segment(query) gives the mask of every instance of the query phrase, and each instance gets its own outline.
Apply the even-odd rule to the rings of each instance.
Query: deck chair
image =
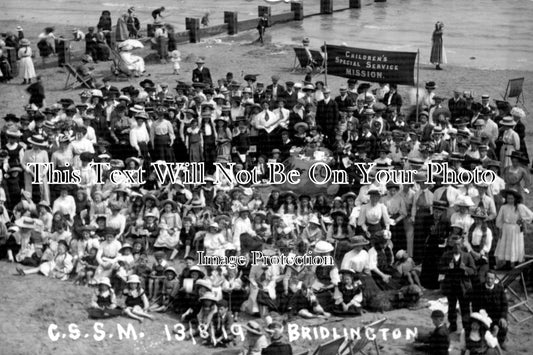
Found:
[[[511,79],[510,79],[507,85],[507,87],[504,96],[504,101],[507,101],[508,98],[516,98],[516,102],[515,105],[517,105],[520,101],[524,107],[525,99],[523,93],[523,89],[524,77],[521,78]]]
[[[82,77],[71,64],[69,64],[65,63],[63,67],[67,70],[67,78],[66,80],[64,89],[72,89],[78,85],[78,84],[82,87],[89,89],[93,88],[91,87],[89,83],[91,79],[90,77]],[[70,80],[73,79],[75,80]]]
[[[305,49],[303,48],[298,47],[294,47],[295,57],[294,61],[293,70],[291,71],[301,70],[305,70],[308,66],[312,64]]]
[[[313,354],[314,355],[338,355],[340,354],[339,350],[341,346],[345,343],[346,339],[345,337],[340,337],[342,338],[335,339],[326,343],[319,345]]]
[[[364,355],[368,354],[363,350],[371,343],[373,343],[375,350],[377,355],[381,354],[377,342],[377,336],[375,340],[370,340],[363,334],[366,334],[366,329],[370,328],[374,329],[374,333],[378,333],[377,332],[385,322],[387,318],[383,318],[361,328],[361,333],[363,336],[359,339],[349,340],[347,343],[339,353],[339,354],[344,355],[355,355],[360,353]]]
[[[320,52],[321,51],[314,50],[312,50],[310,51],[312,56],[314,65],[317,67],[322,67],[324,64],[324,58]]]
[[[128,68],[127,64],[122,58],[119,53],[116,49],[110,47],[110,52],[112,59],[113,62],[111,66],[111,70],[112,74],[116,77],[124,77],[128,78],[133,77],[133,72]]]
[[[533,318],[533,309],[529,302],[527,287],[525,280],[524,273],[528,272],[533,266],[533,259],[531,259],[518,265],[504,275],[499,282],[504,289],[509,291],[510,296],[508,296],[516,301],[513,305],[508,307],[508,312],[517,323],[522,323],[532,318]],[[527,313],[528,315],[521,319],[515,314],[518,311]],[[520,290],[516,290],[518,285],[512,286],[517,279],[519,279]]]
[[[297,354],[294,355],[308,355],[309,354],[309,350],[306,350]]]

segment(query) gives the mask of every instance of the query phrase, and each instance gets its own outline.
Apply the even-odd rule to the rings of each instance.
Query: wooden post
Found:
[[[294,14],[294,20],[298,21],[302,21],[303,19],[304,14],[303,9],[303,2],[299,2],[297,3],[291,3],[291,10]]]
[[[200,36],[199,32],[200,26],[200,19],[198,18],[186,18],[186,29],[189,30],[189,35],[190,43],[196,43],[200,42]]]
[[[361,7],[361,0],[349,0],[349,8],[353,8],[360,9]]]
[[[58,67],[62,67],[66,64],[70,64],[71,62],[70,41],[62,39],[58,39],[56,43],[56,50],[58,61]]]
[[[11,69],[11,76],[14,78],[18,76],[18,65],[16,49],[13,47],[4,47],[5,54],[10,65]]]
[[[268,27],[272,26],[271,25],[271,7],[269,6],[258,6],[258,17],[264,17],[262,16],[266,14],[266,15],[268,19]]]
[[[228,23],[228,34],[230,35],[234,35],[238,33],[238,14],[237,12],[225,11],[224,14],[224,23]]]
[[[150,37],[154,37],[155,32],[155,28],[153,24],[149,23],[147,25],[147,36]]]
[[[323,14],[332,14],[333,12],[333,0],[320,0],[320,13]]]

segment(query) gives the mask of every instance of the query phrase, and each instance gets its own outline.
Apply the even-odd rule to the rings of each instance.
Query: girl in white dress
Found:
[[[23,85],[31,83],[31,79],[36,77],[34,66],[32,59],[32,50],[30,47],[30,41],[27,39],[22,39],[20,43],[21,47],[18,52],[20,71],[24,79],[22,83]]]

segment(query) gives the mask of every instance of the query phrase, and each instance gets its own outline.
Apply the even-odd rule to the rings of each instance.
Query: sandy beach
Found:
[[[117,322],[126,328],[130,320],[123,318],[102,321],[108,335],[101,342],[93,339],[95,322],[88,319],[86,311],[92,293],[91,289],[34,275],[23,278],[15,275],[15,265],[2,262],[0,266],[0,319],[0,337],[2,341],[0,353],[12,355],[25,354],[156,354],[179,353],[213,354],[222,351],[193,344],[189,341],[168,341],[165,334],[165,325],[171,328],[177,321],[171,314],[156,315],[156,321],[146,321],[142,324],[132,323],[138,333],[143,332],[144,338],[119,340],[116,336]],[[302,81],[305,74],[291,72],[294,60],[292,46],[273,43],[271,34],[267,32],[267,44],[260,46],[251,43],[256,37],[255,31],[228,38],[224,37],[208,39],[200,44],[179,46],[183,58],[181,75],[172,75],[172,65],[150,64],[146,66],[151,80],[157,83],[165,82],[173,86],[177,80],[190,81],[196,58],[205,57],[214,79],[225,77],[227,72],[233,72],[236,78],[242,82],[242,75],[249,73],[261,73],[259,80],[269,84],[271,74],[279,74],[282,82],[289,80]],[[420,84],[433,80],[438,84],[437,93],[449,98],[455,88],[473,91],[475,98],[485,93],[496,99],[501,99],[509,79],[525,77],[524,94],[527,99],[533,97],[533,72],[510,70],[485,70],[447,65],[443,71],[435,71],[434,67],[422,66],[420,72]],[[361,317],[331,320],[331,327],[357,327],[386,316],[385,328],[403,328],[416,326],[421,331],[431,326],[430,309],[423,307],[416,310],[396,310],[382,314],[368,313]],[[59,67],[41,70],[37,66],[37,73],[41,75],[46,92],[46,103],[50,105],[62,98],[71,98],[77,101],[80,90],[63,91],[67,72]],[[20,85],[22,78],[16,78],[9,85],[0,85],[0,105],[3,115],[12,112],[20,116],[28,99],[24,86]],[[533,330],[531,321],[519,324],[511,320],[507,354],[528,354],[533,346]],[[383,346],[382,354],[415,354],[408,341],[403,337],[397,340],[378,341]],[[15,21],[0,21],[0,28],[12,27],[16,24],[21,24],[29,34],[37,34],[46,24]],[[308,349],[313,351],[321,341],[298,340],[292,344],[295,353]],[[68,335],[53,343],[48,334],[50,324],[58,324],[60,333]],[[69,339],[67,328],[70,323],[78,325],[82,336],[76,340]],[[328,84],[336,95],[338,87],[345,82],[343,78],[328,76]],[[111,62],[96,63],[98,78],[108,75]],[[529,150],[533,149],[533,125],[526,121],[527,131],[527,142]],[[111,83],[119,88],[129,85],[137,85],[143,78]],[[529,232],[526,237],[526,254],[533,254],[533,235]],[[458,334],[453,334],[452,339],[453,354],[458,354]],[[56,25],[57,33],[68,33],[71,25]],[[297,320],[298,324],[321,325],[322,321],[309,321]],[[84,43],[74,43],[74,53],[79,54]],[[401,86],[399,91],[407,98],[409,88]],[[142,55],[147,56],[151,51],[147,49],[138,51]],[[525,108],[533,113],[533,107],[529,101]],[[533,197],[526,200],[528,206],[532,205]],[[35,37],[29,36],[35,50]],[[434,299],[437,295],[431,294],[426,299]],[[324,80],[322,74],[314,80]],[[37,56],[34,63],[41,61]]]

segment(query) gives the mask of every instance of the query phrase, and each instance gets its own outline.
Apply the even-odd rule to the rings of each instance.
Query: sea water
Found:
[[[533,49],[531,37],[533,30],[533,0],[389,0],[384,3],[375,3],[371,0],[362,0],[362,8],[336,12],[332,15],[324,15],[307,18],[302,22],[293,23],[268,29],[267,34],[272,41],[287,44],[299,44],[304,37],[310,38],[312,47],[317,47],[325,42],[365,48],[404,51],[420,51],[420,63],[428,63],[431,46],[431,36],[435,22],[442,21],[445,25],[443,38],[449,64],[488,69],[513,69],[530,70],[533,63]],[[257,6],[269,4],[261,0],[161,0],[149,3],[144,0],[49,0],[45,2],[40,0],[4,0],[1,5],[0,20],[29,20],[41,23],[63,23],[78,27],[95,26],[102,11],[110,10],[114,24],[118,16],[126,11],[128,7],[134,6],[143,25],[152,21],[151,11],[160,6],[166,6],[165,22],[171,23],[179,30],[184,30],[185,17],[201,17],[209,12],[211,25],[223,23],[223,11],[238,11],[239,20],[257,18]],[[319,0],[303,0],[305,15],[319,12]],[[291,5],[283,3],[271,5],[273,14],[287,12]],[[347,8],[349,0],[334,0],[334,9]]]

